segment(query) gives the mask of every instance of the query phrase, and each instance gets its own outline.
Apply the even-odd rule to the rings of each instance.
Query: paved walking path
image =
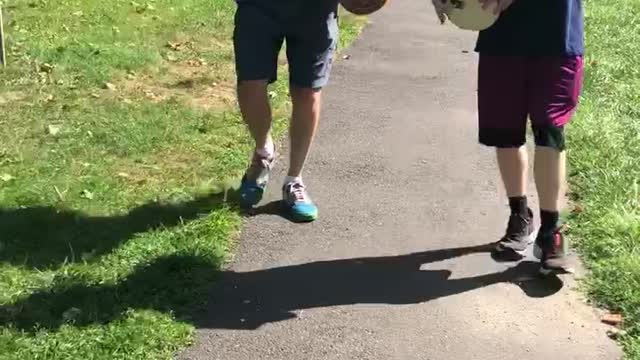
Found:
[[[419,360],[516,359],[614,360],[620,357],[619,349],[606,335],[607,328],[599,324],[597,314],[581,300],[571,277],[542,282],[527,275],[535,268],[526,261],[515,268],[493,262],[482,245],[496,240],[504,230],[507,210],[504,198],[495,192],[500,184],[491,151],[476,144],[475,95],[476,56],[473,52],[474,34],[438,25],[428,0],[396,0],[374,17],[360,40],[348,52],[352,59],[338,61],[326,97],[322,125],[304,176],[320,208],[320,221],[305,225],[293,224],[275,214],[272,201],[278,199],[286,158],[280,159],[279,171],[260,214],[248,220],[242,235],[236,259],[212,296],[210,315],[203,319],[195,346],[180,356],[184,359],[262,360],[377,359]]]

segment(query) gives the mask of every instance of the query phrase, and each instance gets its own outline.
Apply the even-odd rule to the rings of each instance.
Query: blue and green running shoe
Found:
[[[311,222],[317,219],[318,215],[318,209],[308,194],[304,185],[300,182],[294,182],[283,185],[283,202],[286,210],[291,219],[296,222]]]
[[[270,158],[266,158],[255,152],[251,164],[242,179],[240,190],[240,205],[244,207],[252,207],[256,205],[261,201],[270,177],[271,171],[275,162],[275,155]]]

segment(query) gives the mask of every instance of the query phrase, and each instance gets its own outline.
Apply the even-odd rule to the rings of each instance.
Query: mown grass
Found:
[[[626,335],[622,339],[629,359],[640,359],[640,121],[640,41],[640,21],[636,15],[640,13],[640,0],[616,0],[605,2],[590,0],[586,2],[587,8],[587,68],[583,98],[579,114],[570,130],[570,153],[572,194],[581,209],[571,214],[571,233],[592,272],[586,283],[589,294],[599,304],[624,314]]]
[[[0,72],[0,359],[167,359],[193,341],[193,316],[205,305],[206,292],[230,250],[241,220],[229,199],[234,193],[222,191],[242,173],[251,144],[235,106],[233,60],[231,42],[234,2],[226,0],[143,1],[51,0],[10,0],[4,2],[9,67]],[[286,68],[280,81],[273,86],[271,93],[277,116],[277,130],[282,134],[288,109]],[[344,46],[354,39],[364,22],[347,16],[341,23]]]

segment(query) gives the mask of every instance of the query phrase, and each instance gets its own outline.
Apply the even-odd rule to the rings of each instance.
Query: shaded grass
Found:
[[[227,256],[241,221],[233,203],[234,192],[223,191],[237,179],[246,164],[250,141],[234,104],[225,100],[234,81],[231,39],[234,2],[225,0],[148,1],[12,0],[5,2],[9,65],[0,75],[0,277],[0,359],[168,359],[193,341],[193,318],[205,304],[207,290]],[[286,69],[282,67],[280,81],[271,88],[278,134],[283,134],[289,109]],[[341,25],[343,47],[356,37],[364,20],[344,16]],[[192,101],[202,92],[221,99]]]
[[[640,359],[640,196],[638,184],[640,180],[640,85],[640,44],[637,39],[640,32],[640,22],[634,14],[640,13],[640,0],[618,0],[603,2],[588,0],[587,5],[587,69],[583,101],[577,118],[571,128],[570,135],[571,149],[570,153],[572,196],[584,210],[575,212],[571,217],[571,232],[592,273],[587,282],[588,292],[597,303],[615,311],[621,311],[625,318],[625,327],[629,334],[622,339],[629,359]]]

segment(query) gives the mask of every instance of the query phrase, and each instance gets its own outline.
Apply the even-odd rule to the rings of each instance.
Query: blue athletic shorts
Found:
[[[296,87],[319,89],[327,84],[335,52],[337,48],[339,32],[338,27],[337,1],[315,0],[310,4],[306,1],[279,1],[240,1],[235,15],[234,46],[238,81],[257,80],[265,80],[272,84],[277,78],[278,55],[285,40],[286,42],[286,53],[289,65],[290,83]]]

